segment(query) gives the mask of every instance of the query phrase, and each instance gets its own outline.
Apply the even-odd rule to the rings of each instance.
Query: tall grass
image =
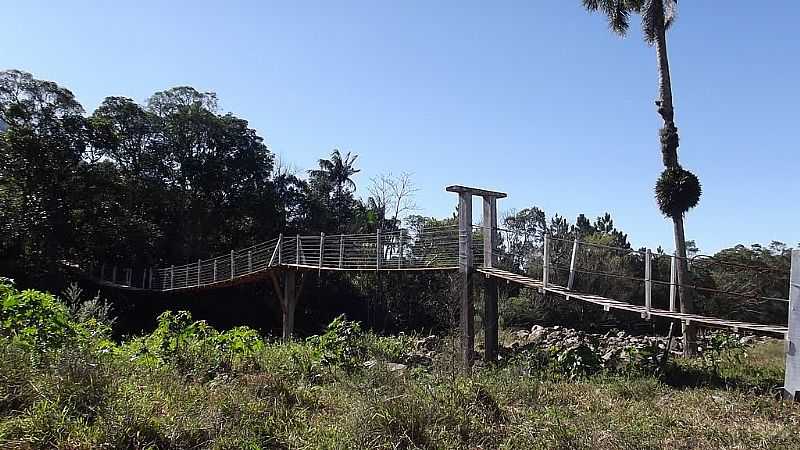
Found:
[[[164,316],[153,333],[110,347],[91,344],[89,337],[46,347],[26,345],[23,335],[4,328],[0,340],[0,448],[176,448],[599,448],[795,448],[800,436],[800,406],[774,400],[769,389],[782,382],[781,342],[762,343],[736,358],[720,358],[713,369],[701,361],[675,360],[666,372],[654,377],[641,371],[562,374],[517,356],[492,367],[478,367],[469,377],[451,369],[450,355],[458,343],[439,338],[433,359],[419,358],[419,340],[412,336],[384,337],[361,331],[356,324],[340,318],[317,338],[284,342],[255,337],[250,330],[240,329],[222,333],[179,313]]]

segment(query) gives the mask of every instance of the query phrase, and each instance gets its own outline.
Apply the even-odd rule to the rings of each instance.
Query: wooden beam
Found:
[[[502,198],[506,198],[507,194],[502,192],[486,190],[478,188],[469,187],[460,185],[452,185],[446,187],[446,192],[452,192],[462,194],[466,194],[479,196],[484,197]]]

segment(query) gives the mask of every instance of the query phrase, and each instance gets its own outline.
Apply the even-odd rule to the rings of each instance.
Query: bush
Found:
[[[186,311],[173,312],[167,311],[158,316],[158,326],[150,335],[136,339],[124,345],[121,352],[127,354],[133,359],[146,365],[157,366],[164,364],[173,364],[183,373],[196,378],[212,378],[221,373],[249,371],[257,367],[257,355],[264,347],[263,341],[257,332],[247,327],[237,327],[225,332],[220,333],[204,321],[192,321],[191,314]]]
[[[5,336],[11,337],[23,344],[41,350],[59,348],[76,339],[78,335],[78,328],[75,323],[71,321],[67,308],[51,294],[32,290],[19,291],[10,284],[0,284],[0,332]]]
[[[310,337],[307,341],[315,350],[318,360],[322,365],[340,367],[350,372],[360,366],[367,353],[367,347],[359,322],[345,320],[344,315],[340,315],[329,324],[323,334]]]

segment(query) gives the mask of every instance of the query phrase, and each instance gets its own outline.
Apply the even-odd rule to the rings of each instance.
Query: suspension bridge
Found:
[[[599,245],[574,239],[564,240],[545,235],[540,258],[541,273],[533,276],[530,267],[498,267],[498,257],[507,254],[499,235],[507,231],[497,227],[497,200],[507,197],[505,193],[455,185],[445,189],[458,195],[458,224],[444,226],[368,234],[279,236],[271,240],[208,259],[142,271],[109,269],[104,264],[91,276],[100,284],[122,289],[169,292],[215,289],[244,283],[270,281],[281,304],[284,338],[291,337],[294,325],[295,309],[302,291],[303,279],[314,272],[335,271],[379,272],[384,271],[451,271],[461,274],[459,288],[461,353],[465,366],[470,368],[474,360],[474,282],[482,278],[484,306],[484,355],[487,360],[496,360],[498,345],[498,282],[512,283],[571,301],[597,305],[605,311],[628,311],[648,320],[655,317],[705,327],[784,338],[786,343],[786,381],[783,391],[787,397],[800,396],[800,250],[793,250],[789,298],[764,298],[764,300],[789,303],[789,325],[755,323],[681,312],[676,304],[678,288],[675,255],[667,255],[671,260],[669,281],[653,279],[653,253],[649,250],[639,252],[645,264],[642,277],[627,277],[644,284],[643,304],[635,304],[573,289],[575,278],[583,274],[616,275],[582,269],[577,263],[580,252]],[[569,267],[559,266],[551,254],[554,239],[571,248]],[[669,287],[668,308],[657,308],[652,305],[654,284]],[[483,224],[472,225],[472,196],[482,197]],[[559,271],[568,272],[567,281],[562,286],[553,282],[553,275]],[[628,249],[616,249],[631,252],[638,252]]]

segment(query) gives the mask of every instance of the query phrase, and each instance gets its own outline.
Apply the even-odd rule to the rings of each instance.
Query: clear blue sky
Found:
[[[672,247],[671,225],[658,211],[651,191],[661,167],[657,136],[660,123],[653,106],[657,84],[654,50],[642,43],[637,22],[626,40],[610,34],[603,17],[586,13],[578,0],[477,2],[465,1],[176,2],[50,2],[5,0],[0,8],[4,31],[0,51],[0,67],[23,69],[72,89],[89,113],[108,95],[125,95],[142,102],[153,92],[181,84],[219,93],[221,107],[249,120],[276,153],[303,171],[336,146],[360,154],[359,194],[365,195],[369,177],[384,172],[412,172],[420,190],[417,201],[426,215],[445,216],[452,211],[456,198],[444,191],[445,185],[456,183],[507,191],[500,210],[536,205],[572,219],[581,212],[593,217],[608,211],[636,245]],[[793,246],[800,241],[800,156],[797,142],[800,68],[799,1],[772,0],[767,7],[740,0],[720,1],[681,1],[678,22],[668,37],[682,163],[699,175],[705,190],[699,206],[687,215],[687,233],[705,252],[740,243],[783,241]]]

